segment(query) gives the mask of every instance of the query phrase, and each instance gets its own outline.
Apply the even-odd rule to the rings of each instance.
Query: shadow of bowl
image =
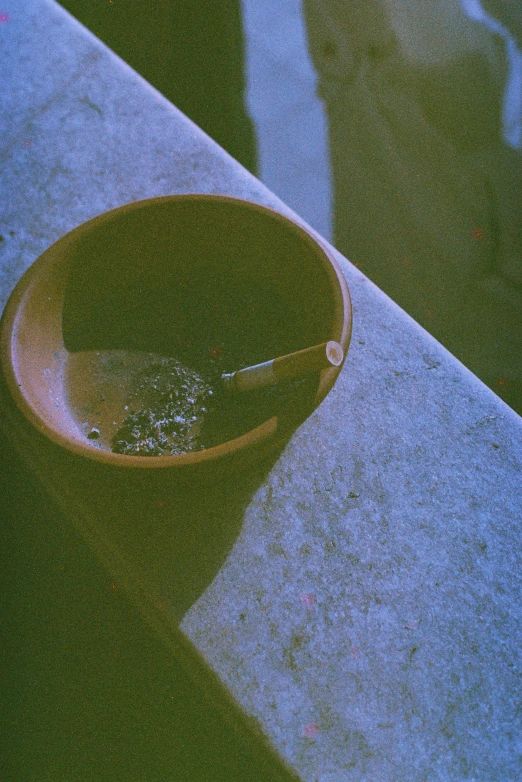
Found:
[[[269,404],[249,403],[235,422],[233,413],[212,446],[192,452],[149,456],[114,453],[109,443],[121,421],[125,384],[125,363],[130,355],[170,356],[196,371],[214,358],[222,372],[231,371],[330,340],[340,342],[346,356],[351,334],[351,302],[346,282],[327,248],[302,227],[271,209],[246,201],[215,195],[174,195],[132,203],[100,215],[68,233],[41,255],[20,280],[6,307],[2,323],[1,354],[6,386],[20,411],[46,438],[80,457],[112,467],[143,471],[172,469],[178,475],[192,473],[195,468],[221,467],[236,459],[243,464],[278,449],[292,430],[312,412],[332,387],[342,366],[333,367],[311,376],[298,398]],[[105,375],[93,359],[109,355],[120,357],[119,374]]]

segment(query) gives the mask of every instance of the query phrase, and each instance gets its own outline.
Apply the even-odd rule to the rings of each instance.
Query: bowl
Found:
[[[196,374],[209,366],[214,372],[228,372],[333,339],[341,344],[346,356],[351,334],[351,303],[346,281],[328,249],[312,233],[276,211],[245,200],[213,195],[190,194],[161,197],[135,202],[97,216],[68,233],[42,254],[22,277],[6,305],[1,328],[1,359],[6,382],[16,406],[41,434],[68,451],[87,459],[117,467],[145,470],[215,464],[232,457],[252,459],[278,447],[327,395],[343,365],[309,375],[306,380],[266,399],[246,394],[227,401],[206,445],[187,452],[164,451],[152,456],[137,452],[115,452],[113,443],[138,397],[136,376],[148,391],[163,381],[157,372],[171,370],[174,362]]]

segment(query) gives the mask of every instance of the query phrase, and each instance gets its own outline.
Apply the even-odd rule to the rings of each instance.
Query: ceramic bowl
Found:
[[[7,305],[2,322],[1,345],[4,376],[13,399],[26,418],[47,438],[81,457],[117,467],[139,469],[177,468],[215,463],[232,456],[243,458],[260,455],[281,444],[292,429],[307,417],[331,389],[342,366],[329,368],[309,378],[308,396],[253,419],[246,430],[224,432],[223,441],[199,451],[151,456],[115,453],[107,446],[110,436],[92,439],[97,419],[116,427],[125,379],[101,393],[97,372],[84,356],[143,353],[172,357],[194,366],[212,356],[226,372],[331,340],[339,342],[347,354],[351,331],[351,305],[348,287],[333,257],[319,239],[287,217],[253,202],[220,196],[191,194],[162,197],[132,203],[104,213],[71,231],[40,256],[20,280]],[[98,410],[85,415],[91,394],[97,394]]]

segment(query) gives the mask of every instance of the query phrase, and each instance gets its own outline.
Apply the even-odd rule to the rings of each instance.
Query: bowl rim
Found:
[[[207,449],[180,454],[151,457],[119,454],[71,439],[40,416],[24,393],[16,369],[16,323],[31,295],[32,290],[50,263],[58,263],[63,249],[80,235],[92,231],[114,216],[156,204],[189,201],[225,202],[268,215],[290,228],[315,245],[318,251],[318,257],[327,273],[336,301],[336,319],[341,327],[338,341],[343,348],[344,358],[342,364],[322,371],[312,410],[318,406],[331,389],[344,363],[350,342],[352,327],[352,305],[349,289],[341,269],[323,240],[313,229],[309,229],[273,208],[245,199],[222,195],[199,193],[188,193],[155,197],[134,201],[103,212],[71,229],[40,254],[24,273],[13,290],[5,307],[0,326],[0,359],[5,380],[12,397],[20,411],[39,432],[58,445],[69,451],[94,461],[117,467],[154,469],[180,467],[212,462],[249,450],[284,440],[286,433],[284,423],[279,416],[274,416],[243,435]]]

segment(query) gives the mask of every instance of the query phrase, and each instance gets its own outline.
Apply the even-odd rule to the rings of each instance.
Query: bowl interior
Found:
[[[52,429],[90,449],[110,450],[108,443],[120,421],[127,388],[125,367],[140,365],[140,356],[172,357],[197,372],[206,368],[210,361],[224,373],[332,339],[347,340],[342,291],[325,253],[305,231],[276,213],[250,203],[220,197],[188,196],[139,202],[105,214],[79,227],[54,245],[38,261],[18,312],[12,356],[18,387],[37,417]],[[210,446],[244,435],[274,415],[284,416],[297,406],[272,399],[267,406],[252,394],[236,402]],[[320,381],[319,372],[300,385],[298,406],[305,416],[313,407]],[[89,439],[90,428],[97,425],[106,431],[97,443]],[[86,410],[96,396],[97,412],[83,421],[80,409]]]

